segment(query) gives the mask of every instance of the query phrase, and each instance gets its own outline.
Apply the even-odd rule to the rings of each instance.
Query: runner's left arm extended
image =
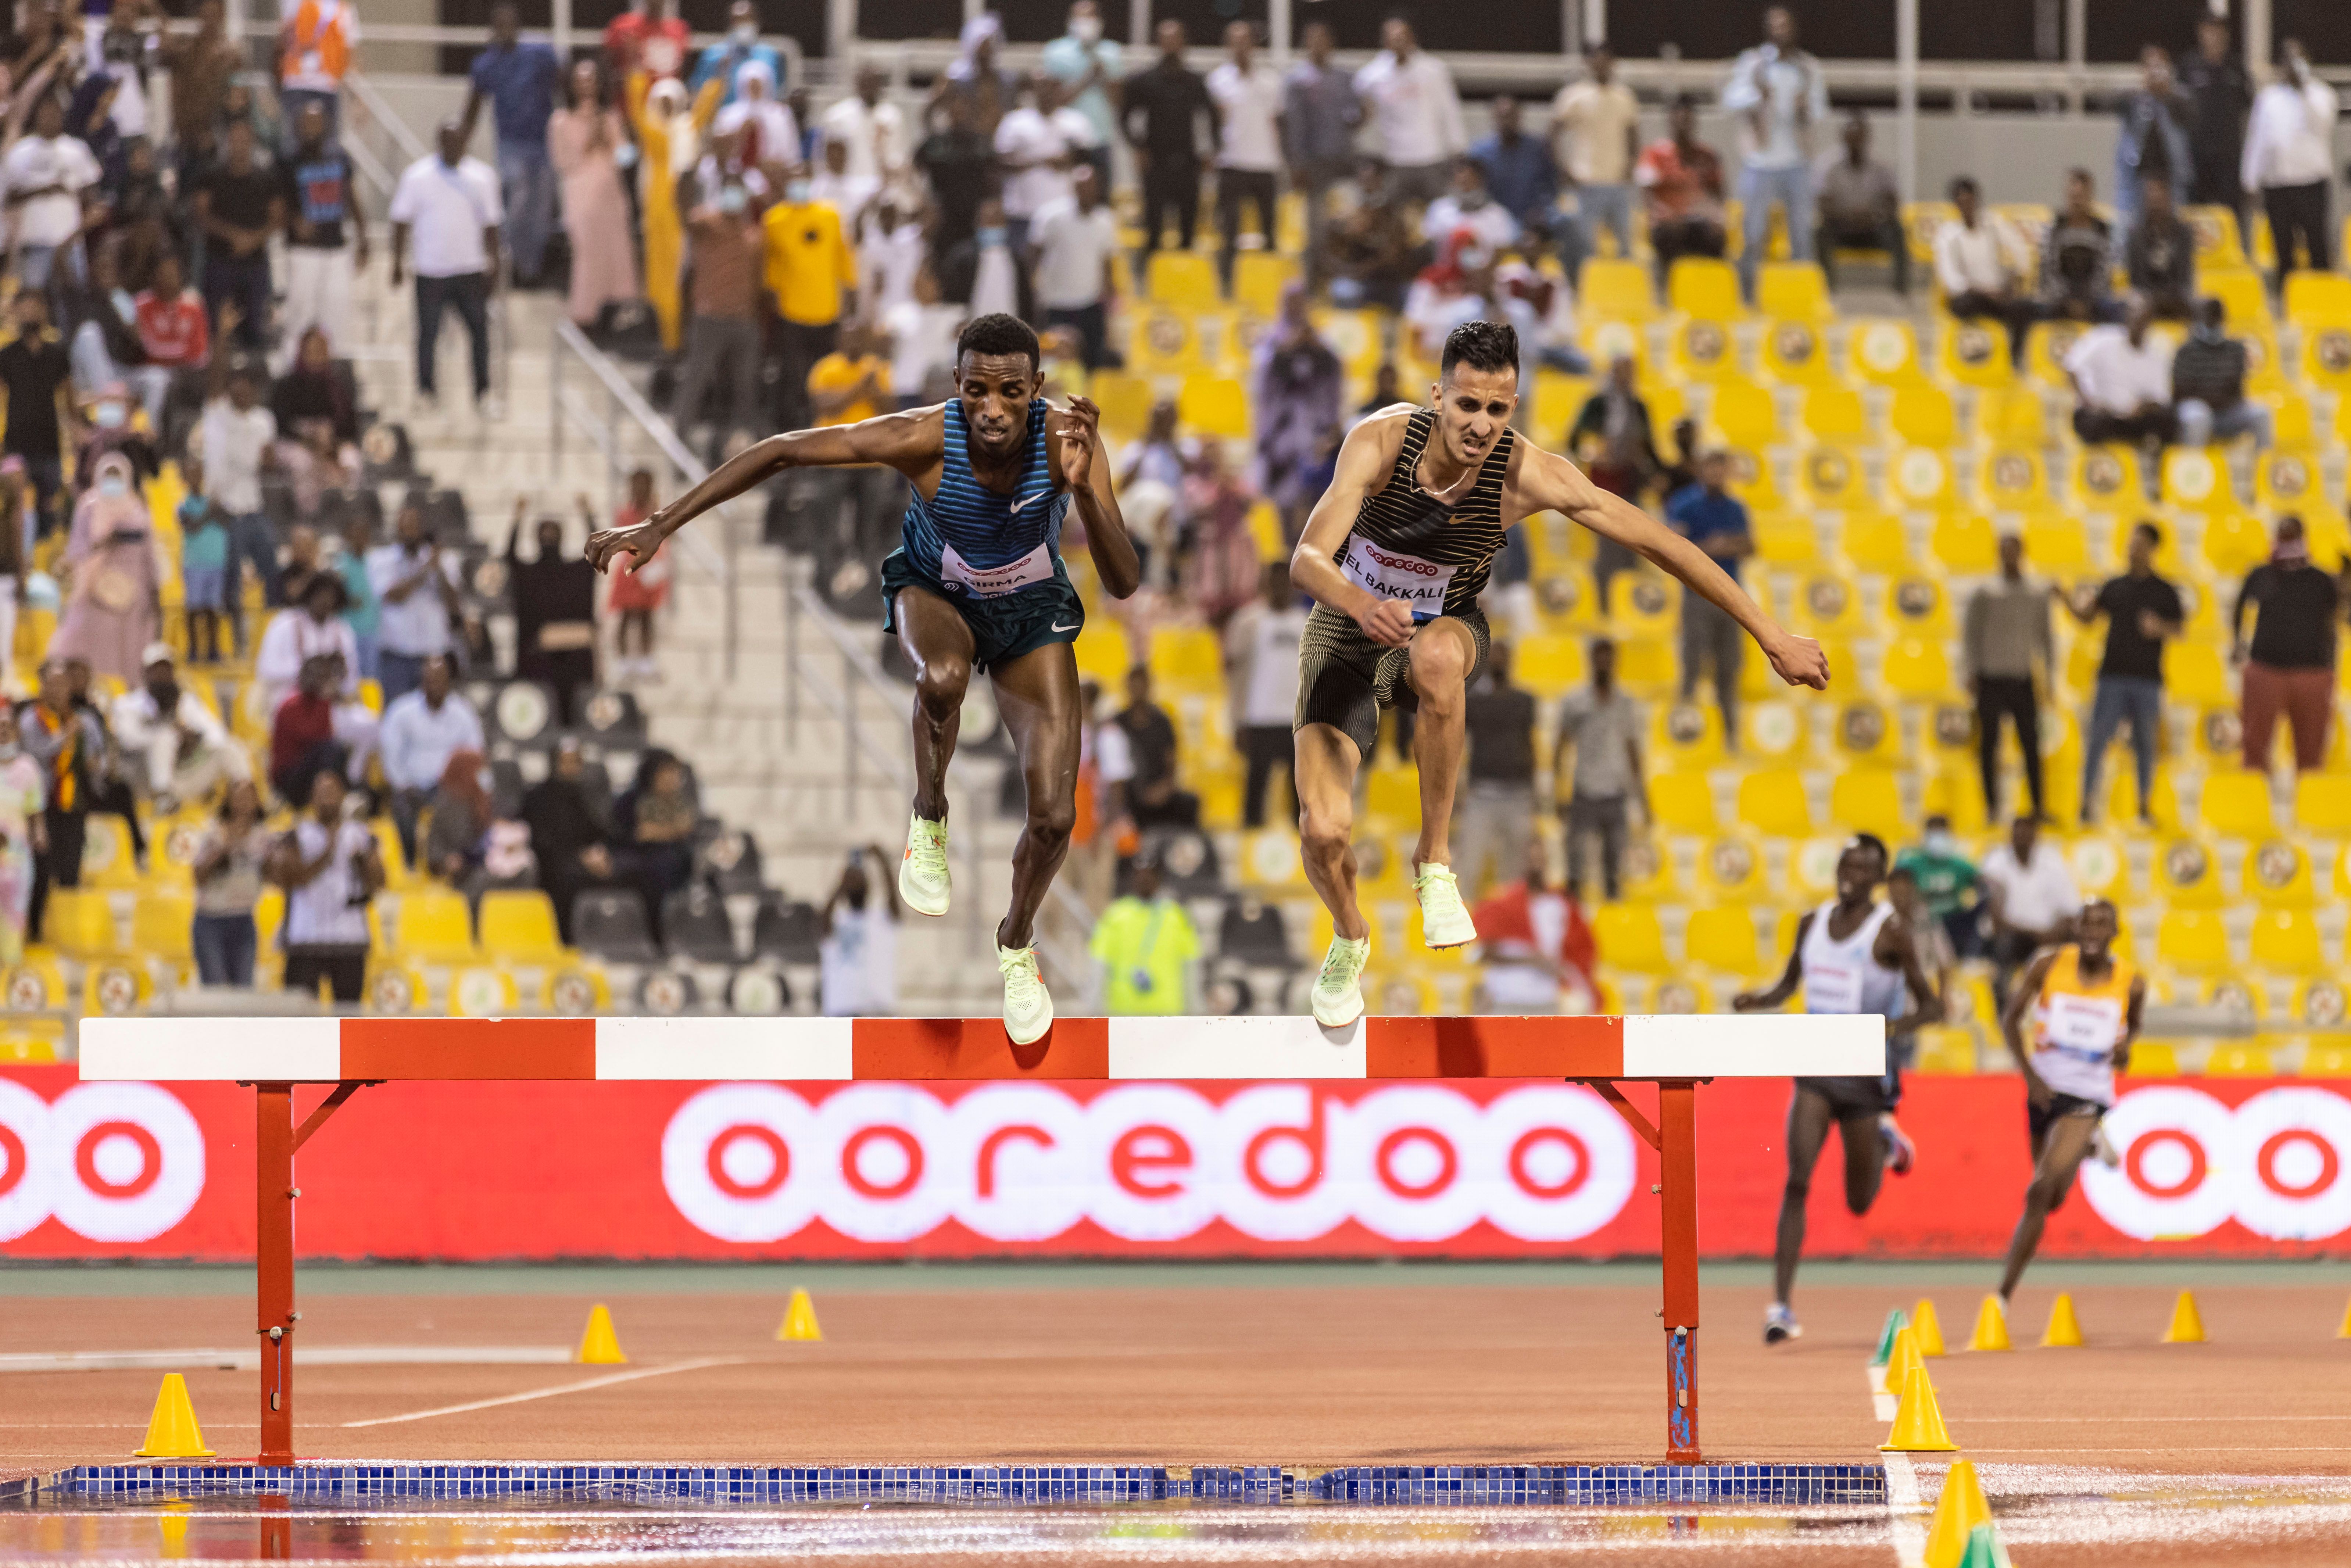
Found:
[[[1072,496],[1072,505],[1084,525],[1088,550],[1105,591],[1117,600],[1128,599],[1140,586],[1140,558],[1118,506],[1107,455],[1099,433],[1099,409],[1088,398],[1072,396],[1068,411],[1056,411],[1058,447],[1062,476]]]
[[[1786,632],[1705,552],[1633,505],[1596,486],[1571,461],[1520,441],[1510,478],[1510,517],[1521,517],[1555,509],[1577,523],[1623,545],[1667,571],[1732,617],[1757,643],[1782,679],[1789,685],[1825,689],[1829,676],[1826,656],[1817,642]]]
[[[2001,1036],[2009,1051],[2016,1058],[2027,1088],[2029,1100],[2035,1105],[2047,1105],[2052,1092],[2032,1066],[2032,1051],[2025,1036],[2025,1024],[2040,996],[2043,981],[2056,956],[2054,949],[2044,949],[2037,954],[2011,984],[2009,999],[1999,1019]],[[2135,986],[2133,1017],[2137,1016],[2136,1000],[2140,992]]]
[[[1897,914],[1880,930],[1873,954],[1881,964],[1900,969],[1915,1006],[1901,1017],[1887,1020],[1888,1036],[1911,1034],[1924,1025],[1940,1021],[1944,1014],[1944,1002],[1938,988],[1927,977],[1909,929]]]

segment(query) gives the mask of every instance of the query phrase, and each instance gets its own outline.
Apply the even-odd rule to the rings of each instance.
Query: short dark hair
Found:
[[[978,316],[964,326],[956,343],[957,364],[967,353],[991,356],[1026,355],[1033,371],[1041,361],[1040,341],[1033,329],[1015,316],[1000,312]]]
[[[1971,176],[1960,175],[1951,180],[1948,188],[1949,199],[1956,201],[1963,192],[1972,195],[1980,193],[1978,183]]]
[[[2137,524],[2133,530],[2134,537],[2143,534],[2148,538],[2151,545],[2158,549],[2162,546],[2164,536],[2161,528],[2152,520],[2143,520]]]
[[[1466,363],[1470,369],[1494,373],[1517,371],[1520,361],[1519,340],[1514,328],[1509,324],[1472,319],[1451,329],[1444,342],[1440,362],[1440,376],[1449,376],[1458,364]]]
[[[1884,841],[1873,833],[1860,832],[1854,835],[1845,845],[1845,850],[1860,850],[1875,853],[1881,866],[1888,866],[1891,862],[1891,856]]]

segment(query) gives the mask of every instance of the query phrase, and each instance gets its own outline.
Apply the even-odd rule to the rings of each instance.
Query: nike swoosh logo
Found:
[[[1067,626],[1054,622],[1050,626],[1050,630],[1055,633],[1078,630],[1081,623],[1072,623]]]
[[[1030,503],[1040,500],[1050,501],[1058,492],[1050,488],[1049,490],[1016,499],[1009,507],[1009,514],[1018,515]]]

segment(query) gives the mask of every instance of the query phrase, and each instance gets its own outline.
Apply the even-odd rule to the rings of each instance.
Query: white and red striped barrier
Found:
[[[1014,1048],[998,1019],[864,1019],[748,1018],[438,1019],[242,1019],[90,1018],[81,1024],[79,1053],[83,1080],[317,1082],[420,1080],[820,1081],[1517,1078],[1633,1079],[1876,1075],[1884,1070],[1884,1020],[1876,1016],[1742,1015],[1739,1016],[1367,1018],[1344,1030],[1325,1030],[1305,1016],[1064,1019],[1037,1045]]]

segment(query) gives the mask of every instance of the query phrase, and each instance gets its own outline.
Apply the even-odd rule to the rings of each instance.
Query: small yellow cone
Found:
[[[1971,1352],[1989,1351],[2008,1351],[2012,1348],[2005,1321],[2004,1311],[1998,1295],[1988,1295],[1981,1304],[1967,1349]]]
[[[1880,1447],[1882,1452],[1956,1452],[1956,1445],[1950,1440],[1941,1416],[1935,1392],[1924,1368],[1917,1368],[1908,1375],[1890,1436]]]
[[[2199,1343],[2205,1342],[2206,1337],[2197,1305],[2190,1291],[2182,1290],[2178,1298],[2171,1319],[2160,1343]]]
[[[214,1451],[205,1447],[183,1375],[173,1372],[163,1376],[144,1442],[134,1456],[144,1458],[183,1458],[214,1457]]]
[[[2039,1343],[2043,1348],[2081,1347],[2085,1343],[2070,1294],[2062,1292],[2055,1298],[2046,1329]]]
[[[1931,1299],[1923,1298],[1917,1302],[1911,1318],[1911,1326],[1917,1336],[1920,1354],[1924,1357],[1943,1357],[1946,1354],[1946,1345],[1940,1331],[1938,1318]]]
[[[820,1341],[823,1337],[809,1292],[802,1289],[796,1289],[791,1295],[786,1314],[777,1332],[776,1338],[779,1341]]]
[[[1966,1555],[1970,1538],[1976,1525],[1991,1521],[1989,1506],[1971,1460],[1961,1458],[1954,1461],[1947,1477],[1931,1521],[1924,1556],[1926,1568],[1959,1568]]]
[[[1912,1371],[1923,1368],[1923,1359],[1914,1328],[1905,1326],[1896,1333],[1895,1346],[1884,1373],[1882,1383],[1885,1391],[1897,1395],[1907,1386],[1907,1375]]]
[[[575,1358],[577,1363],[586,1364],[620,1364],[627,1363],[628,1358],[619,1345],[610,1312],[604,1304],[600,1303],[593,1306]]]
[[[2351,1303],[2346,1303],[2345,1314],[2336,1336],[2339,1339],[2351,1340]]]

